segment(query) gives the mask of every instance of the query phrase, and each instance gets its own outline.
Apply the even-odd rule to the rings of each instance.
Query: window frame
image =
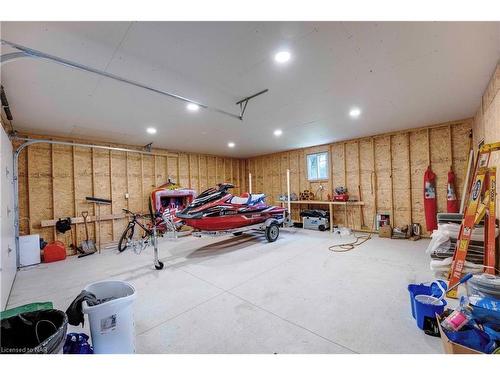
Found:
[[[329,151],[319,151],[321,152],[316,152],[308,154],[306,154],[306,166],[307,180],[312,182],[327,181],[329,180],[329,166],[330,160]],[[318,156],[323,154],[327,155],[326,156],[326,172],[327,174],[325,178],[319,176],[319,163],[317,163],[317,166],[318,178],[310,178],[309,169],[309,157],[314,156],[318,157]]]

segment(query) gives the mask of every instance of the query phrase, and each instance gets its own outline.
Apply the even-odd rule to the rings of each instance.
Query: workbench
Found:
[[[306,200],[296,200],[294,201],[290,201],[291,205],[326,205],[329,207],[329,212],[330,230],[331,234],[333,231],[333,206],[345,206],[344,218],[347,226],[347,206],[358,206],[360,207],[364,205],[364,202],[360,201],[349,201],[345,202],[337,201],[328,201]],[[277,203],[281,203],[281,207],[286,207],[289,203],[286,201],[277,201]]]

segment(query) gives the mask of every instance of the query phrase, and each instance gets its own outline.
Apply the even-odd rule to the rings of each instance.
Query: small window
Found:
[[[308,180],[328,180],[328,152],[319,153],[307,155],[307,160]]]

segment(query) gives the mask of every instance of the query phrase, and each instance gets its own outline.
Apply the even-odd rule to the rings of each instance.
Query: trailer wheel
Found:
[[[155,264],[155,268],[156,270],[160,270],[163,269],[164,265],[164,263],[160,261],[158,261],[158,264]]]
[[[233,235],[235,236],[239,236],[243,234],[243,232],[234,232]]]
[[[277,223],[272,223],[267,227],[265,232],[267,241],[270,242],[272,242],[276,241],[279,235],[279,227]]]

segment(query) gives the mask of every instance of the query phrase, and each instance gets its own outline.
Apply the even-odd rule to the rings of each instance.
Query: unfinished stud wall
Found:
[[[401,226],[411,223],[420,223],[426,235],[423,205],[423,175],[429,163],[437,177],[438,212],[446,212],[447,174],[451,166],[455,172],[457,196],[461,196],[469,144],[469,135],[472,125],[472,119],[465,119],[431,126],[313,147],[255,157],[247,160],[247,172],[252,174],[253,192],[265,192],[268,197],[268,203],[275,202],[280,194],[286,194],[286,170],[290,168],[291,180],[291,191],[297,194],[306,189],[311,190],[316,196],[316,200],[326,200],[336,186],[347,186],[350,196],[358,198],[361,192],[361,200],[365,202],[363,209],[364,229],[371,229],[375,213],[390,214],[392,225]],[[323,151],[329,151],[329,179],[310,183],[307,178],[306,163],[306,155]],[[361,222],[360,207],[350,206],[347,213],[348,225],[357,229],[362,229]],[[344,225],[344,207],[338,206],[334,210],[334,223]],[[299,207],[292,205],[292,215],[294,220],[299,220]],[[320,186],[324,188],[321,193]]]
[[[23,149],[19,159],[19,191],[20,235],[38,233],[46,241],[60,240],[65,243],[70,254],[69,243],[79,244],[85,237],[85,229],[82,223],[75,224],[72,231],[64,234],[57,233],[50,221],[68,217],[81,217],[82,211],[88,211],[89,219],[95,215],[94,206],[85,200],[85,196],[95,196],[112,200],[112,205],[101,205],[101,243],[105,244],[118,240],[127,222],[121,208],[127,208],[135,212],[147,212],[149,196],[153,188],[165,183],[170,178],[184,187],[189,187],[199,192],[220,182],[231,182],[236,186],[235,193],[245,190],[244,181],[240,182],[240,178],[245,172],[243,160],[207,155],[168,151],[159,149],[153,150],[154,155],[149,155],[126,152],[74,146],[43,144],[35,144]],[[93,219],[88,226],[90,238],[97,242],[99,227]],[[63,139],[56,137],[22,134],[34,138],[41,138],[74,142],[99,144],[95,142]],[[102,145],[134,149],[134,147],[106,143],[98,143]],[[128,192],[128,199],[124,196]]]
[[[500,63],[498,63],[495,70],[482,98],[480,106],[474,118],[473,128],[474,132],[474,149],[477,150],[478,145],[482,140],[486,143],[491,143],[500,142]],[[490,166],[496,166],[497,170],[497,181],[500,173],[500,152],[497,151],[491,155]],[[497,183],[497,207],[500,207],[500,184]],[[500,218],[500,210],[497,209],[497,218]]]

